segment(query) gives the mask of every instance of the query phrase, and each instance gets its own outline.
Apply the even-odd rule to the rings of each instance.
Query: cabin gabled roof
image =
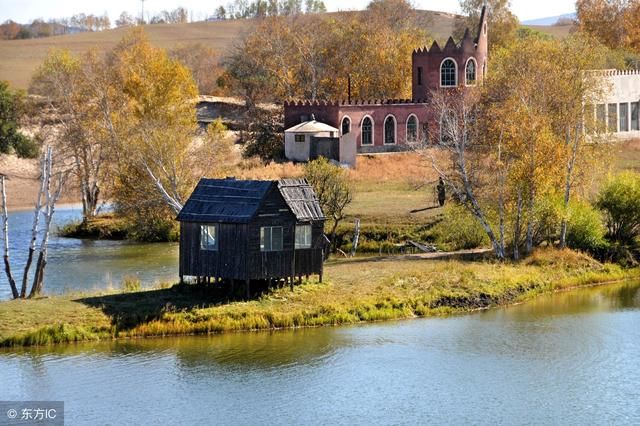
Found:
[[[325,219],[315,192],[305,179],[283,179],[277,182],[279,190],[289,207],[296,217],[298,221],[306,222]]]
[[[230,179],[210,179],[202,178],[176,218],[178,221],[195,222],[205,222],[214,223],[218,222],[231,223],[247,223],[253,218],[270,188],[274,185],[273,181],[240,180]]]
[[[258,212],[263,201],[272,188],[277,188],[287,205],[298,221],[305,222],[325,219],[312,187],[303,179],[292,179],[276,181],[243,180],[229,179],[210,179],[202,178],[176,218],[178,221],[208,223],[249,223]]]

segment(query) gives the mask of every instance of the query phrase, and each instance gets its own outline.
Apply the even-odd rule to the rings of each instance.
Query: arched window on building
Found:
[[[418,138],[418,121],[416,116],[412,114],[408,117],[406,127],[407,142],[416,142]]]
[[[384,144],[396,144],[396,122],[394,117],[391,115],[385,119],[384,126]]]
[[[371,117],[365,117],[362,122],[361,129],[361,145],[373,145],[373,123]]]
[[[475,59],[473,58],[469,58],[466,65],[466,70],[465,75],[466,81],[466,85],[471,86],[475,85],[476,83],[476,72],[477,68]]]
[[[453,87],[457,86],[457,65],[455,61],[451,58],[447,58],[442,62],[440,70],[441,87]]]
[[[350,118],[345,116],[342,121],[341,128],[342,135],[344,135],[348,134],[351,130],[351,122]]]

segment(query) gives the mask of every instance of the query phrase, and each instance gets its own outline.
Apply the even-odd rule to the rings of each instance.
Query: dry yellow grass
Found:
[[[114,47],[127,32],[126,27],[100,32],[75,34],[28,40],[22,40],[0,41],[0,80],[8,80],[13,87],[26,89],[35,70],[43,61],[50,49],[57,48],[68,49],[75,54],[81,54],[91,49],[97,49],[103,52]],[[252,26],[250,21],[242,20],[231,20],[218,22],[202,22],[186,24],[156,25],[145,26],[145,31],[154,45],[164,48],[170,48],[182,44],[200,43],[213,48],[222,54],[226,53],[245,31],[250,30]]]

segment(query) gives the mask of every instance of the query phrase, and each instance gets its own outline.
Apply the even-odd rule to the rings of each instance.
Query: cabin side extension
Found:
[[[193,277],[199,282],[225,283],[233,287],[238,281],[244,284],[249,296],[251,280],[266,282],[268,286],[283,280],[292,286],[295,278],[317,274],[322,282],[324,252],[326,248],[326,239],[324,235],[324,216],[312,187],[303,179],[294,179],[275,181],[240,180],[229,179],[202,179],[198,184],[176,219],[181,222],[179,272],[181,282],[187,277]]]

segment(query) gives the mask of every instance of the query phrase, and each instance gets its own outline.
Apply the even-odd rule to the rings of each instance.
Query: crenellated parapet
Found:
[[[633,76],[640,75],[640,69],[632,70],[605,69],[603,70],[592,70],[587,72],[593,75],[606,77],[619,76]]]
[[[326,106],[330,107],[349,106],[380,105],[391,105],[414,104],[423,104],[429,101],[426,99],[410,99],[364,99],[342,100],[316,101],[308,100],[286,100],[283,105],[288,108],[293,107],[321,107]]]

